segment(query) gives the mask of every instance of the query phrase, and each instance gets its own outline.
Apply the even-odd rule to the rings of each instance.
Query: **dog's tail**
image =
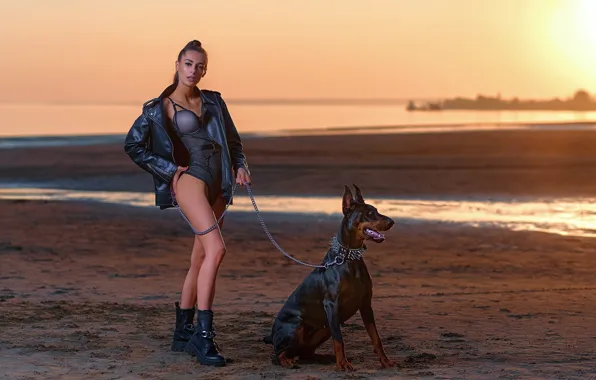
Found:
[[[262,339],[264,343],[273,345],[273,340],[272,335],[267,335],[269,336],[266,336]]]

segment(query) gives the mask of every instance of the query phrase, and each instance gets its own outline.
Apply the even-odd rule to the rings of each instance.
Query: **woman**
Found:
[[[199,41],[193,40],[181,50],[175,63],[176,71],[173,84],[166,88],[160,96],[145,103],[141,114],[133,124],[125,140],[125,151],[136,164],[153,175],[157,205],[162,209],[172,207],[177,203],[193,230],[204,231],[217,223],[231,197],[234,184],[250,184],[250,176],[241,140],[224,101],[218,92],[198,89],[197,85],[207,71],[207,53]],[[183,285],[180,304],[176,303],[176,324],[171,347],[173,351],[186,351],[197,358],[202,365],[225,366],[225,360],[216,347],[214,336],[212,307],[215,289],[215,279],[226,250],[221,234],[222,220],[218,227],[203,235],[195,235],[190,267]],[[196,302],[197,325],[193,326]]]

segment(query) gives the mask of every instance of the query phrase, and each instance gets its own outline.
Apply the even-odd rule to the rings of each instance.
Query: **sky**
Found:
[[[140,102],[157,96],[171,81],[178,52],[190,40],[198,38],[209,53],[209,69],[199,87],[220,91],[225,98],[242,99],[282,98],[286,99],[339,98],[439,98],[457,96],[493,95],[544,98],[571,96],[579,87],[596,94],[596,21],[596,0],[283,0],[170,0],[100,0],[32,0],[26,1],[0,0],[0,102],[76,102],[129,103]]]

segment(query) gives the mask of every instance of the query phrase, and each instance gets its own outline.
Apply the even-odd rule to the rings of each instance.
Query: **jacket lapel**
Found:
[[[205,117],[206,122],[207,122],[206,126],[208,133],[220,146],[224,146],[224,144],[221,140],[221,133],[218,133],[218,123],[221,122],[219,109],[216,103],[206,94],[201,91],[200,92],[203,104],[206,108]]]

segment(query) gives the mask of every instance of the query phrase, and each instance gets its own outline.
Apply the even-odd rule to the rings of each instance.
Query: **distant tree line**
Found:
[[[417,105],[412,102],[409,103],[407,109],[411,111],[423,110],[427,111],[436,110],[543,110],[588,111],[596,111],[596,100],[586,91],[582,89],[576,91],[573,97],[565,99],[556,98],[547,100],[521,100],[516,97],[509,99],[502,99],[500,95],[493,97],[478,94],[475,99],[460,97],[444,100],[439,102]]]

